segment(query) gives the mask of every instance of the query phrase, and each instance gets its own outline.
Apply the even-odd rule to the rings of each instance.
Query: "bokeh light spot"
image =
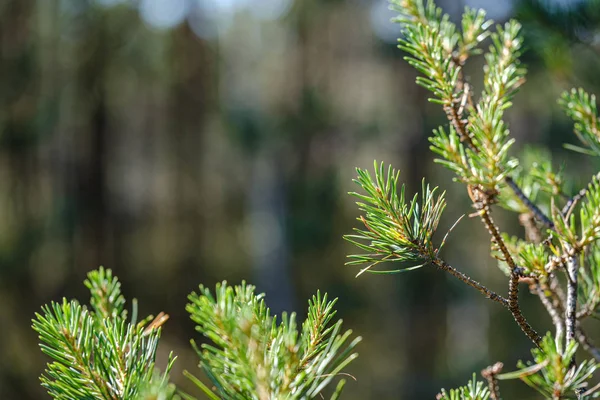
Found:
[[[254,16],[258,19],[263,20],[276,20],[286,15],[291,8],[294,0],[259,0],[254,3],[249,9]]]
[[[174,27],[183,22],[186,17],[188,10],[188,0],[142,0],[140,4],[140,15],[145,22],[154,27],[161,29],[166,29]]]
[[[102,6],[107,7],[115,6],[120,4],[129,2],[129,0],[95,0],[96,3]]]
[[[389,9],[389,2],[386,0],[379,0],[371,5],[370,18],[372,28],[377,37],[386,42],[393,43],[401,36],[401,28],[400,24],[392,23],[391,19],[397,16],[398,13]]]

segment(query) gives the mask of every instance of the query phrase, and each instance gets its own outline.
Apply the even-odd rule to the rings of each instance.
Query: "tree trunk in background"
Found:
[[[104,16],[100,14],[88,20],[84,27],[86,39],[80,41],[81,58],[87,61],[80,65],[77,81],[77,98],[87,100],[88,126],[89,136],[77,131],[75,139],[85,157],[78,157],[75,175],[75,202],[77,211],[82,217],[76,231],[75,241],[79,256],[79,265],[75,265],[75,279],[80,281],[85,272],[100,265],[115,266],[114,251],[111,245],[114,227],[107,188],[108,157],[110,152],[111,134],[107,107],[106,88],[106,78],[107,62],[111,59],[109,47],[111,43],[104,20]]]
[[[253,275],[259,292],[265,291],[272,313],[277,315],[283,311],[289,312],[294,311],[294,291],[289,272],[289,255],[288,246],[289,240],[286,227],[287,204],[284,178],[280,164],[277,160],[278,156],[271,149],[262,149],[256,156],[252,165],[251,180],[247,197],[251,250],[251,258],[254,271]]]
[[[175,258],[166,278],[175,287],[188,288],[190,277],[198,277],[203,279],[201,266],[203,261],[202,246],[205,218],[201,197],[208,195],[203,188],[201,165],[203,160],[203,144],[206,128],[205,120],[210,106],[216,99],[216,83],[214,67],[213,50],[207,43],[197,37],[186,24],[178,28],[172,33],[171,48],[171,74],[174,81],[171,89],[172,103],[170,107],[170,120],[171,132],[166,132],[171,141],[173,161],[177,173],[173,182],[177,206],[174,218],[184,231],[192,234]],[[186,299],[183,295],[178,298],[171,297],[166,305],[174,318],[188,319],[185,310]]]

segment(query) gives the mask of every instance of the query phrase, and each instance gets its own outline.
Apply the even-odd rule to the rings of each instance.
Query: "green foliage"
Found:
[[[567,196],[562,169],[556,173],[546,153],[532,151],[525,154],[523,163],[509,153],[514,142],[503,117],[526,76],[519,60],[522,50],[521,27],[515,20],[490,31],[491,24],[482,10],[465,9],[459,30],[433,1],[411,0],[392,0],[392,8],[398,11],[404,34],[398,46],[408,54],[406,60],[422,74],[416,82],[434,94],[431,101],[440,104],[450,123],[433,131],[430,149],[440,157],[437,161],[454,172],[457,180],[466,185],[472,204],[490,235],[491,252],[508,278],[508,296],[499,295],[445,262],[439,255],[449,233],[436,246],[433,241],[447,201],[423,181],[421,194],[406,198],[404,185],[398,186],[399,172],[375,161],[375,175],[357,168],[359,193],[352,193],[363,216],[359,218],[364,227],[344,237],[364,252],[350,257],[349,265],[365,265],[357,275],[367,272],[385,274],[415,270],[429,263],[461,280],[509,310],[520,327],[534,345],[532,362],[518,364],[519,371],[499,375],[501,362],[483,371],[488,387],[474,378],[464,387],[440,392],[438,400],[499,400],[498,379],[520,379],[549,399],[600,398],[599,386],[587,387],[600,361],[600,349],[595,348],[583,330],[581,321],[588,316],[598,316],[600,293],[600,173],[573,197]],[[214,295],[204,286],[190,295],[187,309],[198,330],[209,342],[198,346],[192,341],[211,388],[188,372],[184,374],[211,399],[305,399],[325,396],[325,390],[357,356],[354,350],[361,337],[351,340],[352,331],[342,331],[342,320],[334,321],[336,300],[330,301],[319,293],[309,301],[307,318],[299,328],[295,314],[282,314],[280,322],[267,308],[263,294],[256,294],[252,285],[229,286],[225,281],[217,286]],[[90,309],[74,300],[46,305],[33,321],[43,352],[53,359],[42,378],[42,384],[55,399],[193,399],[180,393],[167,381],[175,358],[171,357],[163,375],[156,373],[154,362],[162,324],[167,318],[161,314],[138,322],[136,302],[129,320],[119,282],[109,269],[91,272],[84,284],[91,290]],[[600,155],[595,97],[580,89],[565,93],[559,102],[575,123],[575,134],[586,147],[570,147],[588,154]],[[526,320],[519,306],[519,285],[524,279],[550,316],[556,332],[541,338]],[[470,57],[484,52],[479,45],[489,37],[491,44],[484,58],[482,94],[474,100],[472,87],[461,71]],[[494,203],[519,214],[525,237],[509,236],[498,227],[491,216]],[[577,362],[574,354],[580,345],[597,359]],[[385,262],[401,262],[401,268],[377,271],[374,267]],[[332,400],[340,397],[346,381],[341,379],[329,395]],[[566,279],[557,279],[556,271],[565,271]]]
[[[497,31],[491,34],[493,44],[485,55],[486,63],[484,70],[484,90],[480,99],[474,109],[469,109],[468,127],[474,146],[478,151],[472,157],[472,163],[483,177],[481,184],[488,189],[496,189],[497,185],[518,165],[517,160],[509,157],[508,152],[514,142],[509,136],[509,131],[502,118],[505,110],[511,106],[511,99],[524,80],[525,70],[519,66],[518,57],[520,53],[522,41],[519,37],[520,25],[515,21],[509,21],[504,28],[498,27]]]
[[[579,313],[581,317],[589,315],[599,318],[598,308],[600,305],[600,249],[597,244],[590,247],[590,250],[587,256],[587,261],[580,264],[579,275],[581,278],[579,284],[579,297],[578,301],[581,306]]]
[[[442,11],[430,0],[425,7],[422,1],[392,1],[392,7],[401,13],[397,20],[403,24],[403,38],[399,39],[399,48],[409,53],[405,60],[425,76],[417,77],[417,83],[432,92],[435,96],[432,101],[441,104],[453,123],[447,132],[443,127],[438,128],[431,139],[433,151],[443,158],[436,160],[455,172],[459,180],[468,184],[481,185],[487,190],[497,191],[499,185],[518,165],[517,160],[508,156],[508,152],[514,142],[509,136],[509,131],[502,119],[505,110],[511,106],[511,99],[524,81],[525,69],[520,66],[518,58],[521,53],[520,25],[514,20],[493,32],[487,31],[493,22],[485,19],[485,12],[466,9],[461,22],[462,34],[458,32],[456,27]],[[485,56],[486,62],[484,69],[484,90],[477,104],[473,104],[470,86],[462,80],[462,66],[470,55],[482,52],[477,46],[489,35],[493,42]]]
[[[438,400],[488,400],[490,396],[490,392],[483,382],[477,382],[475,374],[473,374],[473,378],[468,382],[467,386],[460,387],[456,389],[451,389],[449,392],[444,389],[442,389],[440,394],[435,398]]]
[[[155,373],[155,375],[146,386],[141,389],[140,394],[136,398],[136,400],[181,400],[181,397],[177,394],[177,390],[174,384],[169,383],[169,376],[166,374],[160,375]],[[174,358],[170,359],[174,362]]]
[[[264,295],[254,294],[254,287],[244,284],[232,287],[224,283],[217,286],[215,298],[206,287],[200,286],[200,294],[191,293],[188,307],[192,320],[197,323],[197,329],[214,344],[202,344],[202,351],[191,341],[200,358],[200,365],[215,386],[214,391],[186,371],[187,376],[211,399],[304,399],[322,396],[323,391],[357,355],[354,350],[361,337],[350,340],[351,330],[342,332],[342,320],[334,321],[336,300],[330,301],[319,293],[309,301],[308,315],[299,332],[295,314],[283,314],[280,324],[270,313],[264,301]],[[91,291],[91,310],[74,300],[46,305],[33,321],[33,328],[40,336],[42,351],[53,359],[42,379],[42,384],[54,399],[71,399],[194,400],[191,396],[177,392],[175,386],[169,383],[169,377],[175,358],[170,356],[164,374],[156,372],[154,362],[162,325],[168,317],[161,313],[156,319],[151,316],[136,324],[137,309],[134,301],[133,317],[129,322],[119,281],[110,270],[100,269],[89,273],[85,284]],[[339,398],[346,382],[341,378],[332,394],[331,400]]]
[[[399,173],[389,167],[386,174],[383,169],[383,163],[378,166],[375,161],[375,178],[373,179],[367,170],[357,169],[358,177],[355,181],[367,194],[350,193],[361,201],[356,203],[364,214],[359,219],[364,225],[366,229],[355,229],[357,235],[348,235],[344,238],[367,252],[359,255],[350,255],[348,265],[370,264],[359,272],[359,275],[366,271],[374,273],[393,273],[419,268],[435,257],[439,251],[435,246],[432,239],[437,229],[441,215],[446,205],[443,193],[436,196],[437,187],[432,189],[423,182],[421,201],[420,205],[416,194],[409,202],[405,197],[405,188],[403,184],[398,192],[398,181]],[[408,267],[397,270],[376,271],[371,268],[384,261],[398,261],[408,263]]]
[[[367,253],[351,256],[350,265],[369,264],[359,272],[393,273],[412,270],[431,263],[478,290],[481,294],[507,307],[524,333],[535,343],[533,364],[519,364],[520,371],[502,375],[504,379],[518,377],[551,399],[596,397],[597,387],[584,389],[597,366],[593,361],[576,362],[574,355],[579,343],[600,362],[600,350],[592,346],[579,322],[589,315],[596,316],[600,300],[600,253],[597,243],[600,238],[600,174],[594,177],[589,185],[572,197],[566,194],[562,169],[555,173],[547,154],[539,151],[525,152],[525,164],[509,154],[513,141],[503,115],[512,104],[512,99],[525,80],[525,70],[519,60],[522,50],[521,25],[513,20],[491,32],[483,11],[466,10],[462,18],[460,31],[433,1],[411,0],[392,0],[392,8],[401,14],[396,20],[403,25],[403,36],[399,41],[399,48],[407,52],[406,61],[421,73],[416,82],[434,95],[431,101],[441,104],[450,124],[435,129],[430,139],[432,151],[440,157],[436,161],[454,172],[457,180],[466,185],[474,207],[490,235],[491,253],[509,278],[507,298],[496,294],[443,261],[432,240],[446,204],[442,194],[438,198],[424,183],[421,203],[416,197],[406,202],[403,185],[397,193],[398,175],[390,166],[385,176],[382,165],[376,168],[374,180],[367,171],[359,169],[357,182],[366,194],[353,193],[364,216],[359,218],[365,228],[345,238]],[[595,97],[580,89],[564,94],[560,102],[575,123],[575,133],[587,148],[577,150],[600,156],[600,135],[598,131]],[[554,324],[556,339],[549,335],[542,339],[528,323],[519,306],[519,283],[525,278],[532,292],[537,294]],[[500,399],[496,377],[502,367],[483,371],[490,389],[472,380],[468,386],[437,395],[439,399]],[[470,56],[481,53],[480,44],[488,36],[491,44],[484,56],[483,90],[478,99],[474,98],[470,83],[463,75],[462,68]],[[517,213],[526,237],[510,236],[500,230],[491,215],[494,203]],[[374,271],[373,266],[386,261],[401,261],[409,267],[394,270]],[[555,276],[556,269],[565,271],[567,278],[564,283]]]
[[[525,269],[524,273],[534,276],[539,279],[547,275],[546,266],[549,255],[544,246],[537,245],[533,243],[525,243],[521,251],[518,253],[519,265]]]
[[[200,286],[199,294],[193,293],[189,296],[190,303],[186,307],[196,325],[196,329],[213,343],[203,344],[200,349],[194,344],[200,359],[200,365],[215,387],[214,392],[192,377],[191,378],[210,398],[239,399],[302,399],[320,396],[323,391],[357,355],[353,351],[360,337],[348,342],[352,331],[342,332],[342,320],[332,323],[335,312],[333,308],[336,300],[331,301],[318,293],[309,302],[307,318],[299,332],[295,314],[283,314],[279,323],[270,314],[262,294],[255,294],[253,286],[244,284],[233,287],[224,282],[216,287],[215,297],[205,286]],[[344,383],[340,382],[331,399],[337,398],[343,388]]]
[[[598,120],[598,115],[595,95],[587,93],[582,88],[577,89],[573,89],[569,92],[564,92],[559,102],[568,116],[574,120],[574,131],[579,139],[587,148],[584,148],[572,145],[567,145],[566,147],[583,153],[597,156],[600,155],[600,133],[597,126]]]
[[[555,234],[565,249],[570,248],[577,252],[596,242],[600,237],[600,183],[597,177],[593,177],[585,192],[579,214],[578,220],[575,213],[564,215],[560,209],[553,207],[553,219],[555,223]]]
[[[453,31],[452,24],[446,21],[446,23],[441,24],[436,28],[429,25],[407,25],[404,32],[405,38],[400,40],[399,47],[411,55],[405,58],[410,64],[426,76],[417,78],[417,83],[431,92],[436,96],[429,101],[444,105],[450,106],[455,99],[454,89],[458,81],[460,69],[448,55],[449,50],[448,46],[456,43],[458,37],[450,32],[446,33],[451,39],[445,40],[439,29],[441,28],[447,31]]]
[[[498,375],[498,379],[502,380],[518,378],[539,392],[546,398],[556,399],[569,398],[575,393],[583,393],[594,372],[600,365],[592,360],[586,360],[576,365],[573,362],[578,345],[575,341],[570,341],[563,352],[559,352],[555,342],[551,335],[547,334],[542,341],[539,348],[532,348],[533,362],[524,363],[520,361],[518,365],[519,371]],[[600,394],[596,394],[590,397],[596,398]],[[586,398],[593,393],[586,393]]]
[[[41,350],[55,361],[48,364],[45,375],[41,378],[42,384],[54,399],[137,399],[147,388],[155,385],[157,381],[165,382],[174,361],[171,357],[165,373],[162,377],[155,374],[155,357],[161,330],[160,325],[163,320],[158,319],[149,324],[151,316],[138,323],[126,320],[126,314],[123,309],[125,302],[120,290],[120,284],[110,271],[102,268],[87,275],[86,285],[91,291],[92,311],[75,300],[69,301],[65,299],[60,303],[53,302],[43,307],[41,314],[37,313],[33,323],[33,328],[39,335]]]

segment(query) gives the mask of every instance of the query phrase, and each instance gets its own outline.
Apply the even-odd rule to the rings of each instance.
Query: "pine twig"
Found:
[[[515,262],[505,244],[500,234],[498,229],[491,216],[489,208],[489,196],[477,188],[473,191],[474,197],[474,205],[477,210],[479,215],[490,234],[494,243],[498,246],[504,258],[510,269],[511,273],[509,282],[508,309],[512,313],[513,317],[521,329],[532,342],[538,346],[541,341],[541,337],[531,326],[523,315],[518,302],[518,287],[520,274]]]
[[[478,149],[475,145],[471,137],[468,132],[467,128],[467,124],[460,113],[461,109],[459,102],[453,102],[452,106],[445,106],[444,109],[448,119],[454,127],[459,136],[461,142],[465,142],[470,149],[474,152],[478,152]]]
[[[493,365],[488,367],[481,371],[482,376],[487,380],[490,393],[490,400],[501,400],[497,376],[497,375],[501,373],[503,367],[503,363],[498,362]]]
[[[524,194],[522,190],[511,177],[507,176],[504,179],[505,182],[513,192],[530,211],[538,220],[551,229],[555,226],[551,219],[546,216],[539,208],[536,204],[535,204]]]
[[[565,314],[566,336],[566,341],[575,340],[577,298],[578,278],[578,273],[579,263],[577,257],[573,256],[568,259],[566,271],[567,273],[567,300]]]
[[[561,210],[561,214],[566,217],[571,214],[572,210],[574,209],[576,205],[587,193],[587,186],[582,189],[575,195],[568,200]]]
[[[499,303],[508,308],[509,304],[507,299],[491,290],[486,287],[453,267],[440,258],[436,258],[431,261],[433,265],[457,278],[468,285],[476,289],[487,298],[494,301]]]

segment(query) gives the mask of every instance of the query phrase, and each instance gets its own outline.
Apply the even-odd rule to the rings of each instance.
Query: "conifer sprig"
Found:
[[[445,207],[444,192],[436,197],[437,188],[431,189],[424,182],[422,188],[421,205],[416,194],[409,203],[405,197],[404,184],[399,191],[397,185],[399,174],[390,166],[385,174],[382,164],[375,163],[375,175],[373,179],[368,171],[357,169],[358,177],[355,181],[367,194],[351,193],[360,200],[357,204],[364,215],[358,218],[366,229],[355,229],[357,235],[347,235],[343,237],[367,253],[347,256],[351,259],[346,265],[369,264],[358,272],[357,277],[365,272],[384,274],[390,274],[410,271],[431,264],[478,290],[484,296],[505,306],[509,306],[508,300],[451,266],[438,256],[448,234],[444,238],[438,248],[433,243],[433,237],[437,229],[441,215]],[[399,262],[404,264],[403,268],[392,270],[374,270],[373,267],[384,262]]]
[[[565,147],[590,155],[600,156],[600,131],[598,125],[598,114],[595,95],[587,93],[583,88],[579,88],[563,93],[559,101],[565,112],[574,122],[574,131],[578,138],[587,147],[585,148],[573,145],[566,145]]]
[[[155,374],[155,357],[164,317],[149,324],[152,316],[139,323],[126,321],[124,309],[125,300],[120,291],[120,284],[110,271],[102,268],[89,274],[85,284],[91,289],[92,301],[92,311],[74,300],[55,303],[42,307],[42,313],[36,313],[36,317],[33,321],[33,329],[39,334],[41,350],[55,361],[48,364],[46,374],[41,377],[42,384],[53,398],[61,400],[74,399],[101,399],[105,400],[138,399],[146,388],[153,386],[158,378],[168,386],[167,377],[175,358],[170,359],[165,374],[161,377]]]
[[[474,373],[472,378],[467,385],[456,389],[451,389],[447,392],[444,388],[436,397],[436,400],[486,400],[490,399],[490,392],[483,382],[475,380],[477,379]]]
[[[575,366],[572,361],[578,346],[577,341],[569,341],[563,353],[559,351],[551,335],[547,334],[540,344],[540,348],[532,349],[533,362],[518,362],[518,371],[498,375],[498,379],[503,380],[518,378],[536,390],[548,399],[561,399],[570,398],[576,392],[579,399],[589,399],[597,397],[597,388],[590,390],[588,381],[592,378],[594,372],[600,365],[592,360],[586,360]]]
[[[514,20],[492,33],[488,30],[493,21],[486,20],[484,12],[466,9],[461,21],[462,32],[457,32],[456,27],[433,1],[428,1],[426,6],[422,0],[391,0],[391,8],[401,13],[395,20],[403,25],[403,38],[399,39],[399,47],[410,55],[405,59],[423,75],[417,78],[417,83],[433,93],[435,97],[431,101],[441,104],[450,122],[448,134],[442,126],[435,131],[431,139],[433,151],[442,158],[436,160],[455,172],[459,180],[467,184],[480,186],[494,200],[498,192],[506,185],[512,192],[512,197],[523,204],[545,225],[551,226],[551,221],[526,195],[511,177],[518,164],[517,159],[510,157],[508,152],[514,142],[503,120],[504,110],[511,106],[511,98],[524,81],[525,69],[520,66],[518,58],[521,53],[520,25]],[[492,44],[485,58],[487,63],[484,69],[484,90],[477,104],[473,104],[471,87],[462,77],[462,67],[470,55],[480,53],[479,44],[491,35]]]
[[[273,399],[277,398],[298,399],[312,398],[321,394],[325,389],[357,355],[354,350],[361,337],[350,340],[351,331],[342,332],[342,320],[330,324],[335,313],[333,307],[335,301],[328,301],[326,296],[316,295],[309,302],[308,316],[299,333],[295,314],[283,314],[279,323],[271,315],[264,301],[264,295],[255,294],[253,286],[245,284],[233,287],[224,283],[217,285],[214,297],[208,288],[200,285],[199,294],[193,293],[189,296],[190,302],[186,308],[197,325],[196,329],[214,344],[203,344],[200,349],[194,345],[200,359],[200,366],[214,384],[214,392],[192,377],[193,381],[211,398],[240,399]],[[338,398],[345,384],[340,381],[334,392],[332,399]]]
[[[399,172],[389,166],[386,175],[382,163],[378,166],[375,161],[375,175],[373,179],[367,170],[357,169],[358,178],[354,182],[359,185],[366,194],[350,193],[360,200],[356,203],[364,215],[359,218],[365,229],[355,229],[356,235],[346,235],[345,239],[367,252],[359,255],[350,255],[348,265],[370,264],[359,272],[388,273],[405,271],[419,268],[433,260],[443,245],[438,248],[433,244],[433,237],[437,230],[440,218],[446,205],[443,193],[436,196],[437,188],[432,189],[423,182],[421,200],[420,204],[417,194],[410,201],[405,198],[405,186],[398,187]],[[391,271],[378,271],[371,269],[383,261],[393,262],[399,261],[409,265],[405,268]]]

